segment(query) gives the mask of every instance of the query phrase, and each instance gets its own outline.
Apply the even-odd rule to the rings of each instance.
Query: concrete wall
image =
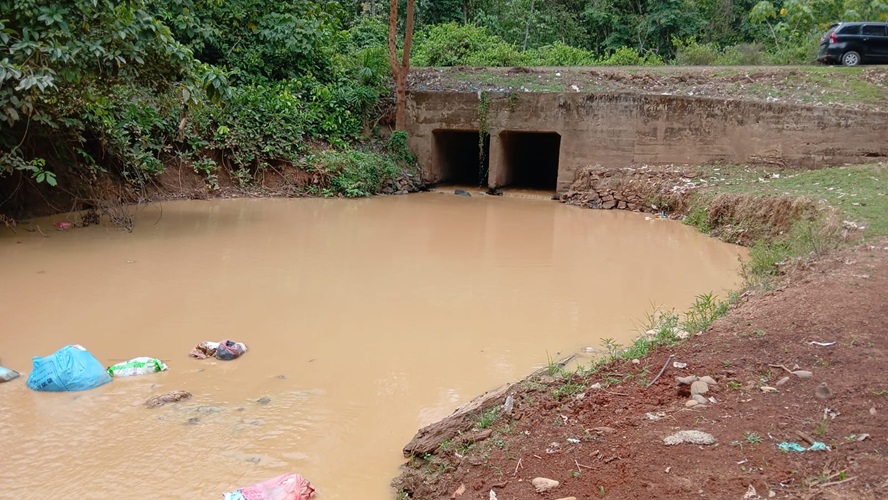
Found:
[[[512,98],[506,93],[490,93],[488,114],[490,187],[502,187],[508,179],[500,135],[504,130],[554,132],[561,135],[557,187],[559,192],[564,192],[573,180],[577,169],[587,165],[622,166],[637,164],[699,164],[715,162],[733,164],[771,164],[816,168],[845,163],[862,162],[888,156],[888,113],[868,112],[833,108],[672,96],[624,94],[546,93],[518,93]],[[429,182],[442,181],[442,171],[436,160],[433,131],[442,129],[478,131],[480,95],[476,93],[437,92],[413,92],[408,95],[407,111],[410,147],[418,156]]]

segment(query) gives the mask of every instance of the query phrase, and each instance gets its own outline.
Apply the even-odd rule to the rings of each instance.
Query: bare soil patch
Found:
[[[888,497],[888,459],[884,456],[888,443],[888,385],[883,374],[888,348],[888,239],[884,238],[799,263],[785,273],[775,290],[745,294],[728,314],[703,333],[676,347],[661,347],[643,360],[613,362],[589,377],[534,375],[512,388],[514,405],[511,415],[500,414],[488,427],[491,435],[473,443],[480,429],[465,431],[472,439],[455,436],[428,454],[412,458],[394,484],[404,498],[432,499],[455,498],[488,500],[492,490],[498,499],[689,498],[883,498]],[[687,408],[688,386],[676,383],[676,376],[712,376],[716,382],[704,396],[716,401]],[[663,439],[681,430],[697,430],[713,435],[718,443],[665,445]],[[807,439],[829,445],[829,451],[783,452],[777,444],[792,441],[808,448]],[[530,481],[539,476],[559,481],[559,487],[538,494]],[[823,383],[832,395],[824,400],[815,395]],[[665,364],[667,370],[652,386],[646,387]],[[813,376],[804,379],[787,371],[810,371]],[[482,415],[504,403],[499,397]],[[685,368],[675,368],[672,362],[687,363]]]

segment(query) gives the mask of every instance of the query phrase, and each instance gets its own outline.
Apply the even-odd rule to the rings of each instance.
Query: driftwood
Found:
[[[475,425],[478,415],[482,409],[493,401],[503,399],[515,384],[507,384],[481,395],[457,409],[454,413],[442,420],[420,429],[410,442],[403,448],[404,457],[421,456],[434,451],[445,441],[462,432],[468,431]]]
[[[402,449],[405,457],[416,456],[420,457],[428,453],[432,453],[440,447],[441,443],[472,429],[477,422],[478,417],[483,410],[492,406],[494,401],[498,402],[504,400],[506,396],[517,384],[511,383],[497,388],[479,396],[455,410],[453,414],[436,423],[431,424],[419,430],[410,442]],[[464,437],[470,442],[476,442],[487,438],[491,434],[482,430]],[[575,357],[571,356],[556,363],[555,366],[560,369]],[[526,378],[530,379],[538,376],[549,370],[548,366],[535,372]]]

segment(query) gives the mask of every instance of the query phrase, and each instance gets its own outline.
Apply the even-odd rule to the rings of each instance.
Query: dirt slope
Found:
[[[660,349],[638,363],[620,360],[585,380],[537,376],[519,385],[511,417],[502,415],[491,426],[493,435],[476,444],[461,444],[458,436],[427,457],[412,459],[395,482],[402,498],[434,499],[453,498],[490,500],[492,490],[497,499],[688,498],[888,498],[888,383],[885,378],[888,339],[888,238],[803,263],[787,273],[780,287],[767,293],[748,294],[708,331],[679,346]],[[717,401],[688,408],[689,388],[677,384],[675,376],[712,376],[717,383],[704,395]],[[680,430],[699,430],[715,436],[717,445],[666,445],[662,439]],[[805,438],[829,445],[830,451],[782,452],[776,445],[787,440],[809,446]],[[560,481],[559,487],[538,494],[530,481],[538,476]],[[583,393],[556,400],[553,393],[569,383],[583,384]],[[814,394],[823,382],[829,387],[832,396],[823,400]],[[812,372],[806,380],[772,365]],[[645,388],[666,362],[668,369],[652,387]],[[688,363],[684,369],[674,368],[672,362]],[[590,387],[600,381],[602,390]]]

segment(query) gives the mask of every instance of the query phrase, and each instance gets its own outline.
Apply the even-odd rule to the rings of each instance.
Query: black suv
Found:
[[[817,57],[817,62],[828,63],[840,63],[847,66],[855,66],[863,62],[888,62],[888,22],[843,22],[832,25],[820,41],[820,45]]]

